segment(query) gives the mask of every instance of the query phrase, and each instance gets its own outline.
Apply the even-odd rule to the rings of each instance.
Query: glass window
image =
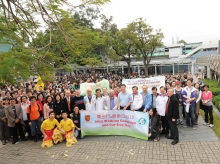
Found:
[[[173,73],[173,69],[172,66],[162,66],[162,74],[172,74]]]
[[[188,65],[179,65],[179,73],[183,73],[186,72],[187,74],[188,70]]]

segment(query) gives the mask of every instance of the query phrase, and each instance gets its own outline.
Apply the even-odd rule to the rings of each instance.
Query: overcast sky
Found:
[[[165,45],[172,43],[172,36],[176,38],[176,34],[179,38],[179,40],[184,39],[187,43],[191,43],[195,42],[215,40],[220,40],[220,0],[112,0],[112,2],[107,4],[102,7],[105,15],[114,17],[114,21],[118,26],[118,28],[124,28],[130,22],[136,19],[141,17],[147,20],[147,23],[157,29],[160,28],[164,33],[165,38],[164,41]]]

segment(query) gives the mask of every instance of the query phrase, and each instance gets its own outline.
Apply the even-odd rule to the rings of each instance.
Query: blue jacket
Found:
[[[144,106],[147,111],[149,111],[152,107],[152,96],[148,91],[147,94],[146,93],[144,100],[145,98],[145,102]],[[141,92],[142,97],[143,96],[143,92]]]
[[[182,91],[181,94],[183,101],[184,105],[186,103],[186,99],[183,97],[184,95],[187,96],[188,88],[189,87],[185,87]],[[197,91],[193,86],[192,88],[190,98],[198,98],[197,97]],[[193,105],[191,104],[195,105],[196,101],[196,99],[194,101],[190,102],[190,105]]]

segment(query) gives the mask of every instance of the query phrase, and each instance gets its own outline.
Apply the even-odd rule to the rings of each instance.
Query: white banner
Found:
[[[81,128],[82,136],[93,135],[122,135],[129,136],[142,139],[144,140],[148,140],[149,120],[149,114],[147,113],[133,111],[113,110],[102,110],[100,111],[81,111]]]
[[[158,77],[144,78],[128,79],[123,79],[122,84],[125,84],[126,86],[127,91],[131,93],[132,93],[132,88],[133,86],[137,86],[139,91],[142,91],[142,87],[143,85],[147,85],[148,86],[148,90],[151,94],[151,91],[152,87],[157,87],[158,93],[159,91],[160,86],[164,86],[165,88],[165,76],[156,76]]]

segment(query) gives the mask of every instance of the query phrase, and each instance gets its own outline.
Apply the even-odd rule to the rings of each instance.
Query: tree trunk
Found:
[[[146,60],[147,60],[146,56],[144,54],[143,57],[143,61],[145,73],[146,78],[148,75],[148,65]]]
[[[127,72],[129,79],[131,75],[130,69],[131,65],[131,62],[129,58],[127,61],[128,69],[128,74]]]
[[[94,78],[95,76],[95,70],[96,68],[92,66],[91,69],[91,74]]]

